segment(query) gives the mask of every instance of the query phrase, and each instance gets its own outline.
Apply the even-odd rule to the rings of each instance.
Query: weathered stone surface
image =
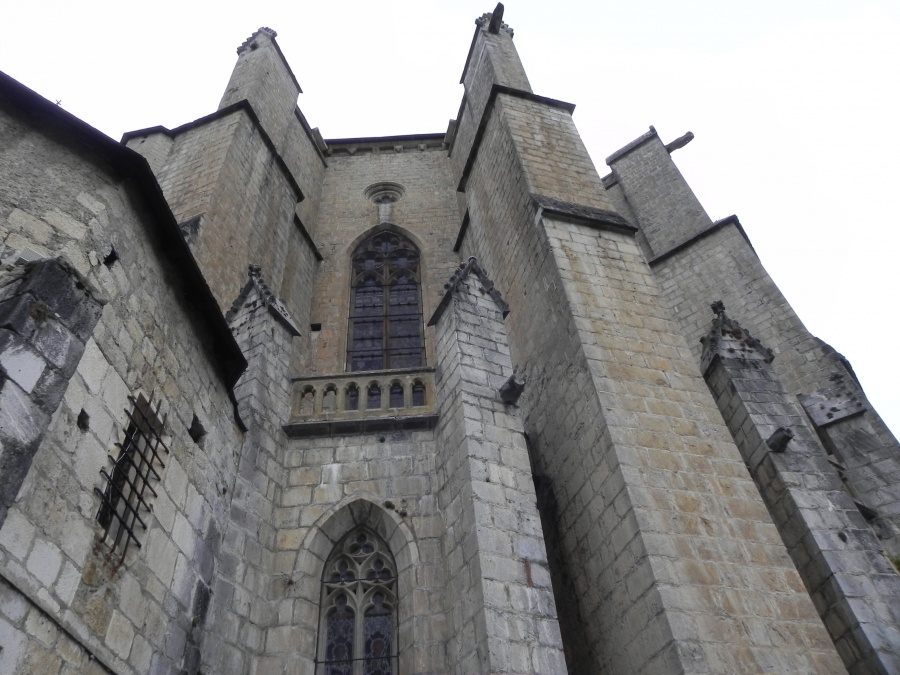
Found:
[[[571,104],[533,94],[499,7],[480,19],[463,74],[465,99],[447,134],[325,141],[296,108],[299,87],[270,29],[259,29],[242,46],[219,111],[171,131],[160,127],[127,134],[124,148],[0,75],[0,168],[0,223],[0,657],[2,672],[229,673],[315,673],[327,643],[323,600],[336,590],[323,575],[350,532],[363,527],[384,542],[396,567],[393,651],[399,673],[843,672],[839,651],[855,672],[891,670],[898,643],[893,573],[878,549],[900,541],[897,446],[850,376],[844,360],[807,332],[764,271],[736,217],[710,222],[653,129],[609,158],[613,173],[601,180],[574,127]],[[423,318],[424,364],[412,369],[347,373],[353,251],[381,230],[401,233],[419,249],[417,304]],[[699,338],[709,331],[709,304],[721,297],[771,353],[736,332],[717,335],[719,349],[753,363],[738,381],[712,375],[722,361],[703,360]],[[840,414],[818,428],[824,449],[802,418],[795,394],[826,391],[843,375]],[[136,480],[129,463],[137,426],[159,446],[141,503],[116,498]],[[135,515],[128,552],[112,539],[113,511]],[[348,411],[352,384],[373,389],[372,403]],[[149,423],[131,419],[150,397],[158,407]],[[776,449],[764,443],[776,430],[800,428]],[[372,305],[393,300],[390,283]]]

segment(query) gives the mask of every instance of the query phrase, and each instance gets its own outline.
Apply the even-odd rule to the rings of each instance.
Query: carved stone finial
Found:
[[[498,3],[491,16],[488,28],[488,32],[494,34],[498,34],[502,24],[502,20],[504,11],[504,7],[502,3]]]
[[[481,29],[485,29],[490,33],[495,34],[499,34],[500,30],[507,32],[512,38],[514,33],[512,28],[502,21],[504,11],[504,7],[502,3],[498,3],[495,9],[492,13],[485,13],[475,21],[476,25]]]
[[[774,357],[774,353],[757,340],[736,321],[729,318],[725,312],[725,305],[720,299],[710,305],[716,317],[708,334],[700,339],[704,346],[701,362],[701,370],[705,373],[716,356],[724,358],[736,358],[759,361],[770,364]]]
[[[452,293],[457,290],[460,284],[470,273],[474,273],[481,284],[480,292],[487,294],[493,300],[505,320],[510,311],[509,306],[488,276],[486,271],[481,268],[475,257],[471,256],[468,261],[460,263],[453,273],[448,282],[444,284],[445,293],[437,308],[429,321],[428,326],[435,325],[450,301]]]

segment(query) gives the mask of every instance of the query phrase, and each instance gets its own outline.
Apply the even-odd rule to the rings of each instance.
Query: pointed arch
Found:
[[[341,550],[341,545],[350,534],[361,529],[373,533],[382,540],[393,559],[395,577],[396,647],[400,672],[412,672],[415,658],[425,658],[422,654],[417,654],[413,617],[414,606],[412,596],[416,583],[416,570],[420,564],[419,550],[414,536],[407,523],[394,511],[383,508],[366,497],[358,494],[347,498],[322,515],[307,535],[299,548],[296,569],[298,581],[296,587],[312,611],[300,620],[303,630],[308,632],[310,644],[321,645],[322,620],[335,605],[325,605],[320,591],[322,581]],[[364,610],[375,606],[374,598],[370,592],[371,603]],[[326,672],[318,665],[316,672]],[[396,661],[393,672],[397,672]]]
[[[365,525],[359,525],[348,533],[333,549],[326,564],[321,583],[320,615],[316,662],[322,666],[328,675],[390,675],[397,672],[398,636],[397,570],[393,555],[385,541]]]
[[[422,318],[421,263],[419,247],[409,238],[395,228],[383,227],[361,240],[351,254],[350,309],[348,322],[347,367],[348,371],[361,371],[420,367],[425,364],[424,341],[424,330]]]

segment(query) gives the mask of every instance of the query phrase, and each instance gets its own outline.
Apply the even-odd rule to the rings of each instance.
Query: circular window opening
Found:
[[[364,193],[367,199],[376,204],[390,204],[399,200],[403,195],[405,191],[404,187],[398,183],[388,182],[380,182],[370,186],[365,189]]]

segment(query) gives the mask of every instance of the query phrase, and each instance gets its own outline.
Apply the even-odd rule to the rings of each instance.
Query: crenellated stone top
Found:
[[[745,329],[741,327],[737,321],[731,319],[726,315],[724,303],[720,299],[710,305],[715,315],[710,331],[706,336],[701,338],[701,342],[704,346],[701,362],[701,370],[705,373],[716,357],[729,358],[736,358],[759,361],[770,364],[774,357],[774,353],[757,340]]]
[[[277,32],[271,28],[265,27],[261,27],[244,41],[237,49],[237,54],[240,55],[249,50],[257,49],[256,39],[261,36],[265,36],[271,39],[277,38]]]
[[[481,283],[483,292],[487,293],[496,304],[504,319],[509,313],[510,309],[508,303],[504,300],[485,270],[479,265],[475,257],[471,256],[466,262],[461,263],[444,287],[446,291],[434,313],[428,322],[428,326],[436,325],[449,303],[453,293],[470,273],[475,273]]]

